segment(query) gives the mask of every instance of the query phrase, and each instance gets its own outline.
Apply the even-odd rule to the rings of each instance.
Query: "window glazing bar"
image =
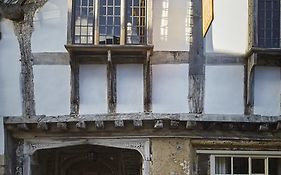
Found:
[[[120,45],[125,45],[126,28],[125,20],[126,10],[126,0],[121,0],[121,6],[120,19],[121,23],[120,26],[121,24],[120,29],[121,27],[120,36]]]
[[[97,45],[99,44],[99,5],[100,1],[99,3],[100,0],[95,0],[95,15],[94,30],[94,44]]]

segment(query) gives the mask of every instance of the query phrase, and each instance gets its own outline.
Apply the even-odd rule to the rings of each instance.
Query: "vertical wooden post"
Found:
[[[189,94],[188,96],[190,113],[203,113],[204,109],[204,103],[205,71],[205,58],[203,54],[203,46],[202,25],[202,1],[194,0],[193,1],[193,16],[192,39],[190,49],[190,54],[189,75]]]
[[[248,59],[247,57],[246,70],[245,69],[246,74],[245,79],[246,77],[245,86],[245,114],[248,115],[253,114],[254,100],[254,81],[255,67],[257,60],[257,56],[254,52]]]
[[[70,108],[71,115],[78,115],[79,113],[79,105],[80,101],[79,96],[79,62],[75,56],[76,55],[71,54],[70,57],[71,76],[71,110]]]
[[[152,109],[151,108],[152,101],[151,99],[152,85],[151,87],[152,81],[152,71],[150,59],[151,55],[151,51],[149,49],[147,52],[146,59],[144,63],[143,74],[144,72],[144,112],[151,112]]]
[[[108,50],[108,54],[107,71],[107,88],[108,106],[108,112],[111,113],[115,113],[116,111],[116,103],[117,99],[116,94],[116,66],[112,63],[111,56],[111,50]]]

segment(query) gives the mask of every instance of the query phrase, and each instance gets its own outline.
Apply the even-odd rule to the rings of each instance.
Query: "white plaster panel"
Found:
[[[205,113],[210,114],[244,114],[244,102],[243,98],[244,94],[244,67],[239,65],[228,65],[224,66],[206,66],[205,87]]]
[[[231,53],[242,54],[246,52],[248,41],[248,0],[214,0],[214,19],[210,29],[206,36],[205,42],[206,46],[206,52],[214,52]]]
[[[143,112],[143,104],[144,106],[143,99],[143,92],[144,94],[143,85],[143,65],[139,64],[124,64],[120,65],[117,65],[117,112],[123,113],[136,112]]]
[[[0,117],[0,155],[3,155],[4,153],[4,144],[5,146],[4,140],[5,142],[4,135],[4,128],[3,117]]]
[[[80,101],[80,113],[83,114],[92,114],[103,113],[107,113],[107,70],[106,65],[80,65],[80,76],[79,81],[80,87],[79,85]]]
[[[189,89],[188,80],[188,71],[189,69],[187,64],[167,64],[163,65],[153,65],[152,68],[152,111],[158,113],[185,113],[189,112],[188,99],[188,87]]]
[[[20,53],[17,39],[14,33],[13,24],[12,22],[8,20],[2,19],[0,24],[0,28],[2,33],[2,38],[0,41],[0,100],[0,115],[13,116],[18,116],[22,113],[20,79]]]
[[[189,50],[189,46],[190,38],[189,40],[190,32],[190,12],[191,0],[154,0],[153,3],[153,42],[155,51],[185,51]]]
[[[271,115],[276,116],[280,115],[280,95],[281,89],[280,85],[281,81],[280,76],[280,68],[278,67],[256,67],[255,71],[254,80],[254,112],[255,114],[266,115]]]
[[[35,95],[35,99],[36,113],[39,115],[65,115],[70,113],[70,67],[66,65],[39,65],[34,67],[34,79]]]
[[[36,12],[34,19],[34,31],[32,37],[32,52],[62,52],[66,51],[64,46],[67,42],[67,9],[68,7],[67,0],[49,0],[43,7]]]

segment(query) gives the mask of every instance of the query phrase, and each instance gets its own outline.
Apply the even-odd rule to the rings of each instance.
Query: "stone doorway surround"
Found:
[[[96,138],[75,138],[68,139],[66,138],[37,138],[33,139],[26,139],[21,146],[19,146],[17,150],[23,150],[21,151],[17,151],[17,156],[19,160],[22,156],[22,164],[16,166],[22,166],[22,171],[17,171],[15,175],[32,175],[32,164],[37,161],[33,159],[34,152],[44,149],[48,149],[65,147],[72,146],[82,145],[105,146],[109,147],[118,148],[129,149],[138,151],[141,155],[143,160],[142,165],[142,175],[148,175],[150,172],[150,160],[151,162],[150,154],[151,156],[150,149],[150,140],[145,138],[139,139],[127,139]],[[16,167],[17,170],[21,169],[21,167]]]

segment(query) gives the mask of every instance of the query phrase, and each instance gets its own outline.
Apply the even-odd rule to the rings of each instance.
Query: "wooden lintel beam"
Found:
[[[197,123],[194,121],[187,121],[186,124],[186,129],[190,129],[191,130],[196,128]]]
[[[38,122],[37,127],[37,128],[45,131],[49,129],[49,127],[47,123],[48,122]]]
[[[67,124],[68,123],[62,122],[58,122],[57,124],[57,128],[61,130],[65,130],[64,131],[68,129]]]
[[[17,129],[23,131],[28,131],[30,129],[26,123],[21,123],[23,124],[17,124]]]

